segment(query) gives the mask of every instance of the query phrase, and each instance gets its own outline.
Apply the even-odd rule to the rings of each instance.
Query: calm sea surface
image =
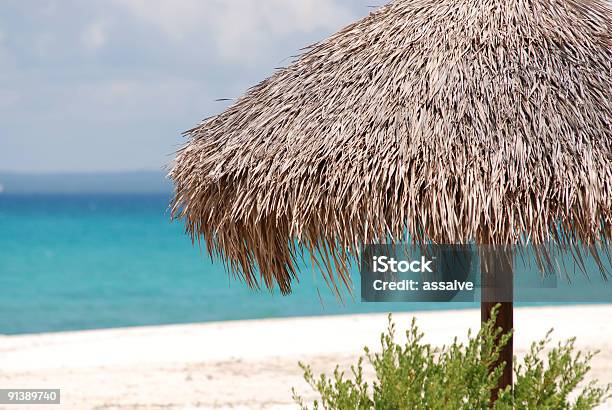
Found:
[[[171,222],[167,210],[168,197],[163,195],[11,195],[0,195],[0,334],[11,334],[129,326],[275,317],[471,307],[475,304],[405,303],[362,303],[358,301],[359,278],[355,269],[356,302],[348,298],[343,305],[332,296],[322,279],[313,274],[308,266],[304,266],[294,293],[290,296],[248,290],[244,284],[229,280],[221,261],[211,261],[207,254],[192,246],[180,222]]]

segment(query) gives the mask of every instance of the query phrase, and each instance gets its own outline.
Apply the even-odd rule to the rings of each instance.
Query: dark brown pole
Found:
[[[503,335],[513,330],[513,299],[512,250],[502,250],[499,246],[486,245],[481,248],[481,319],[483,323],[491,318],[491,309],[498,304],[500,305],[496,320],[496,327],[501,327]],[[513,381],[512,369],[513,365],[513,339],[511,338],[502,350],[494,368],[503,362],[507,363],[498,382],[498,388],[492,392],[492,403],[498,399],[498,391],[512,385]]]

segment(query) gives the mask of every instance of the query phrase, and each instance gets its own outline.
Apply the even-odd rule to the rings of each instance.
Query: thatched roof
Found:
[[[209,251],[229,262],[231,270],[252,286],[278,287],[288,293],[296,273],[295,258],[303,248],[317,256],[326,278],[348,280],[348,260],[358,254],[360,245],[390,238],[400,240],[408,233],[412,241],[446,243],[514,243],[527,240],[537,244],[552,240],[560,245],[606,243],[612,236],[612,9],[600,0],[397,0],[308,49],[297,60],[254,87],[226,110],[187,132],[189,143],[179,151],[170,176],[175,182],[174,214],[184,219],[188,232],[195,238],[203,238]]]

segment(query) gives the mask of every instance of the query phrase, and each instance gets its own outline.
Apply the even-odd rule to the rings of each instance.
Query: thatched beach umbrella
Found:
[[[350,282],[349,266],[364,244],[408,237],[416,243],[543,244],[551,242],[563,248],[606,243],[611,239],[612,166],[612,11],[603,0],[396,0],[321,42],[309,47],[295,62],[249,90],[228,109],[187,132],[189,143],[178,152],[171,174],[175,185],[174,215],[184,219],[189,234],[205,241],[208,250],[229,263],[230,270],[253,287],[279,287],[282,293],[290,293],[301,249],[317,256],[319,267],[333,288]],[[506,319],[511,318],[511,304],[505,304]]]

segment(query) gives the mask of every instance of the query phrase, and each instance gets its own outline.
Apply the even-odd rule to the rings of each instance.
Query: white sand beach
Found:
[[[315,372],[331,371],[336,363],[348,366],[361,354],[364,344],[377,348],[379,335],[386,325],[386,314],[258,320],[42,334],[36,335],[0,336],[0,388],[61,388],[62,406],[37,406],[31,408],[97,409],[292,409],[291,386],[295,387],[305,398],[314,397],[302,379],[298,361],[312,364]],[[554,340],[576,336],[579,349],[602,351],[594,360],[591,376],[605,383],[612,383],[612,305],[566,307],[520,308],[515,311],[515,351],[520,356],[525,352],[532,340],[542,337],[548,328],[555,327]],[[465,336],[468,328],[478,329],[480,314],[474,310],[394,314],[394,319],[402,330],[415,316],[428,341],[439,345],[450,342],[454,336]],[[29,406],[0,406],[3,410],[13,408],[23,410]]]

